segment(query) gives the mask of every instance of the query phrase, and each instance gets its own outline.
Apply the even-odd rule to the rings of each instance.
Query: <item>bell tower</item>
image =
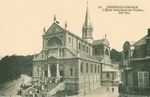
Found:
[[[92,43],[93,41],[93,28],[91,24],[90,19],[88,8],[88,1],[87,3],[86,14],[85,19],[84,26],[83,24],[82,31],[82,38],[88,42],[88,43]]]

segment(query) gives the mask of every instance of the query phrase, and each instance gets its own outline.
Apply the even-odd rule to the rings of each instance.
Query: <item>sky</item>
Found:
[[[110,44],[110,47],[119,51],[122,51],[122,48],[125,41],[136,41],[143,37],[147,34],[147,30],[150,26],[150,9],[149,4],[150,4],[148,0],[141,1],[141,0],[0,0],[0,56],[11,55],[15,54],[18,55],[31,55],[35,53],[39,53],[42,49],[42,41],[43,29],[45,26],[46,30],[52,25],[54,19],[54,15],[56,15],[56,20],[60,22],[60,26],[65,28],[65,21],[67,21],[67,29],[73,33],[81,37],[82,33],[82,27],[85,20],[85,17],[87,2],[88,1],[88,5],[90,16],[90,21],[93,26],[93,36],[94,40],[101,39],[105,37],[105,33],[107,36],[107,38]],[[119,14],[115,11],[105,12],[107,11],[102,11],[101,7],[105,8],[108,6],[136,6],[144,11],[133,11],[128,14]]]

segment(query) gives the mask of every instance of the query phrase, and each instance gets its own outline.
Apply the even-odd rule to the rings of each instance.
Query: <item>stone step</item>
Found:
[[[52,89],[59,85],[59,83],[49,83],[47,87],[44,88],[44,90],[42,90],[38,93],[38,97],[42,97],[42,94],[44,94],[51,91]]]

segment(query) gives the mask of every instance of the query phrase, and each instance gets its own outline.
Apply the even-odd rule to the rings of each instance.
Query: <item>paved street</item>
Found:
[[[18,97],[17,93],[20,88],[21,82],[22,84],[22,80],[23,78],[25,83],[26,83],[30,81],[31,79],[31,78],[24,75],[21,76],[21,81],[19,81],[16,83],[13,82],[12,84],[6,85],[6,87],[4,87],[4,88],[0,90],[0,96],[10,96],[11,95],[16,97],[17,95]],[[114,94],[112,91],[112,87],[109,87],[109,91],[107,91],[107,87],[103,86],[105,87],[100,87],[100,88],[87,93],[85,95],[81,95],[77,97],[118,97],[118,87],[116,87],[118,86],[114,87]]]
[[[13,96],[17,96],[17,93],[20,88],[21,82],[22,84],[22,79],[24,79],[24,83],[28,83],[31,79],[31,78],[25,75],[21,75],[21,79],[17,81],[17,80],[13,82],[12,83],[7,85],[4,87],[2,87],[4,88],[0,90],[0,96],[8,96],[12,95]]]
[[[116,87],[118,86],[114,87],[114,93],[112,93],[112,87],[109,87],[109,91],[107,91],[107,87],[103,86],[105,87],[102,87],[100,88],[87,93],[87,94],[84,95],[86,96],[82,95],[84,96],[80,96],[78,97],[118,97],[119,93],[118,95],[118,87]]]

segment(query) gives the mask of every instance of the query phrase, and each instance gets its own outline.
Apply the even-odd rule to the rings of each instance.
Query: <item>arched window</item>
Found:
[[[39,69],[37,69],[37,76],[39,76]]]
[[[105,51],[106,56],[107,55],[109,55],[109,52],[107,48]]]
[[[69,36],[69,43],[71,43],[71,38]]]
[[[80,42],[78,46],[80,47],[78,47],[80,51],[81,49],[81,45]]]
[[[87,45],[87,54],[89,52],[88,49],[89,49]]]
[[[108,73],[106,73],[106,78],[110,78],[110,74]]]
[[[86,73],[88,73],[88,63],[86,63]]]
[[[82,74],[83,72],[83,62],[81,62],[81,65],[80,70]]]
[[[73,70],[74,69],[70,68],[70,76],[73,76]]]
[[[94,54],[97,55],[98,55],[97,48],[94,48]]]
[[[93,67],[91,63],[91,73],[93,73]]]
[[[126,60],[127,59],[129,58],[129,51],[128,50],[124,52],[124,56]]]
[[[95,64],[95,74],[96,72],[97,66]]]
[[[57,37],[53,37],[49,39],[47,45],[48,46],[61,46],[62,45],[62,41]]]
[[[83,51],[85,51],[85,46],[83,44]]]
[[[59,57],[64,57],[64,49],[59,49]]]

